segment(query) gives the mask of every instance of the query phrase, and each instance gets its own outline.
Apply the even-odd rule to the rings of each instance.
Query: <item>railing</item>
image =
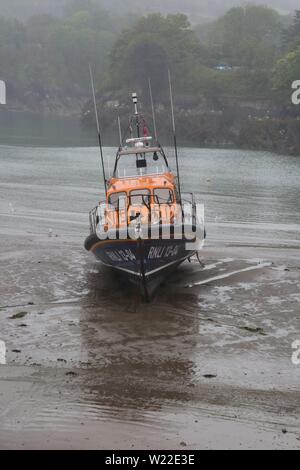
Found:
[[[192,224],[195,225],[197,224],[197,211],[195,199],[195,194],[193,193],[189,193],[183,192],[185,193],[181,193],[181,203],[183,204],[182,209],[182,215],[183,217],[187,217],[187,214],[184,213],[184,205],[186,204],[190,204],[192,207]]]
[[[124,178],[131,178],[143,176],[154,176],[161,175],[167,172],[168,170],[166,166],[164,165],[159,165],[161,166],[157,166],[154,168],[140,168],[138,172],[137,173],[136,168],[129,169],[127,168],[117,169],[116,176],[121,179]]]
[[[181,198],[182,202],[187,203],[189,203],[193,205],[195,204],[195,197],[194,193],[190,192],[182,192],[181,194]]]
[[[91,234],[96,233],[97,226],[99,222],[98,217],[98,208],[102,203],[100,202],[98,206],[91,210],[89,214],[90,230],[90,232]]]
[[[197,215],[196,208],[195,197],[194,193],[181,193],[182,199],[181,207],[183,220],[186,220],[188,215],[191,216],[193,226],[197,224]],[[107,201],[101,201],[98,206],[91,210],[89,214],[90,228],[90,233],[96,233],[97,226],[100,222],[98,208],[103,205],[107,206]],[[166,202],[158,201],[153,204],[146,202],[145,195],[141,194],[142,202],[137,206],[145,206],[150,214],[151,206],[162,206],[169,205],[171,206],[175,204]],[[189,203],[192,207],[192,214],[184,214],[184,205]],[[123,206],[127,209],[131,204],[131,196],[126,196],[127,203]],[[115,210],[118,211],[119,207],[115,208]]]

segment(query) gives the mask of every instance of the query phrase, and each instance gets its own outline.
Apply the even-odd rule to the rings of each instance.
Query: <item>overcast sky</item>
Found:
[[[115,11],[119,14],[133,12],[140,16],[146,13],[155,11],[159,11],[163,13],[180,11],[188,14],[193,23],[209,21],[221,15],[232,6],[248,3],[253,3],[268,5],[276,8],[281,12],[287,14],[300,7],[299,0],[254,0],[251,2],[248,0],[92,0],[111,11]],[[62,15],[64,4],[68,3],[72,0],[0,0],[0,15],[13,16],[24,19],[34,14],[47,13]]]

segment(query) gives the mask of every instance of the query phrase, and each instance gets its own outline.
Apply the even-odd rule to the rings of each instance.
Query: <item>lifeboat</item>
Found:
[[[130,282],[143,295],[146,300],[150,301],[160,285],[180,264],[194,256],[202,248],[205,237],[203,206],[196,203],[195,194],[180,192],[179,175],[174,173],[170,167],[166,154],[158,141],[150,136],[144,117],[137,111],[137,98],[134,93],[135,112],[131,119],[125,139],[121,142],[116,155],[112,177],[105,181],[106,198],[90,212],[90,233],[85,242],[85,248],[95,256],[102,264],[116,271]]]

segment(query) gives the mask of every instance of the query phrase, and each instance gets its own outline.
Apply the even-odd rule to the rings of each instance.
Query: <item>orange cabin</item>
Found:
[[[151,220],[156,222],[167,223],[173,222],[177,212],[178,196],[175,181],[175,176],[171,173],[163,173],[165,174],[139,177],[125,178],[120,179],[116,178],[112,178],[109,183],[109,187],[107,193],[107,199],[106,222],[109,228],[125,226],[140,216],[141,224],[147,224],[151,214]]]

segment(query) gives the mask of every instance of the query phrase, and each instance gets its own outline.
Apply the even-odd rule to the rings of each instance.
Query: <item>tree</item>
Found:
[[[208,32],[208,43],[212,52],[218,60],[222,60],[230,63],[230,65],[243,66],[248,68],[269,67],[273,66],[276,50],[280,41],[280,37],[282,28],[279,14],[274,10],[264,6],[248,5],[244,7],[235,7],[228,11],[225,15],[215,22],[214,27]]]
[[[108,67],[108,56],[115,40],[120,20],[116,21],[102,9],[92,2],[82,0],[72,5],[72,12],[67,16],[61,18],[47,14],[36,15],[28,19],[27,23],[0,17],[0,55],[2,75],[10,87],[18,91],[20,95],[29,93],[35,95],[45,96],[52,93],[69,93],[86,94],[90,92],[88,68],[88,62],[92,63],[99,80],[103,80]]]
[[[293,22],[290,26],[290,27],[284,30],[283,33],[283,45],[285,50],[291,49],[294,46],[299,43],[300,43],[300,10],[296,10],[293,20]]]
[[[300,45],[297,48],[290,52],[286,54],[283,58],[278,61],[274,74],[273,83],[273,90],[277,98],[282,102],[286,104],[291,104],[291,92],[292,94],[291,85],[295,80],[299,80],[300,62]]]
[[[72,22],[75,28],[77,23],[81,28],[85,22],[85,27],[87,27],[94,30],[111,31],[115,30],[115,23],[109,13],[93,1],[91,0],[74,0],[67,4],[64,9],[66,17],[71,24]]]
[[[140,90],[144,90],[150,76],[153,82],[154,92],[158,95],[163,95],[167,85],[166,71],[170,67],[179,89],[186,89],[191,84],[186,82],[189,70],[195,66],[201,59],[203,52],[195,33],[191,28],[186,16],[180,14],[163,16],[159,14],[152,14],[138,20],[133,26],[122,33],[112,50],[110,57],[110,70],[111,86],[117,88],[126,88],[134,82]]]

